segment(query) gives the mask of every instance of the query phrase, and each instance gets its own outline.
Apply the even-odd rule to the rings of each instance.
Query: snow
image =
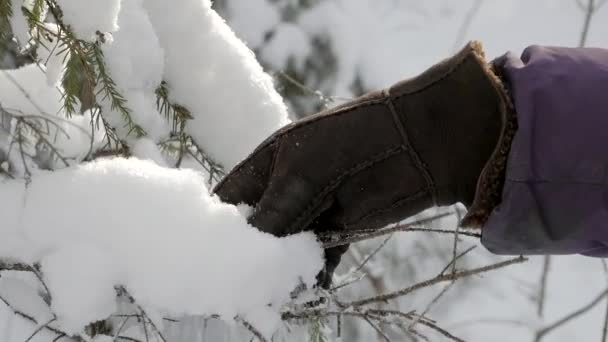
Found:
[[[275,6],[271,5],[271,0],[249,0],[247,1],[229,1],[226,3],[227,7],[226,11],[232,23],[231,27],[238,35],[242,39],[253,47],[262,45],[264,42],[265,35],[281,22],[281,17],[279,11]],[[252,18],[263,18],[263,20],[249,20]]]
[[[157,111],[155,90],[161,84],[162,76],[164,53],[152,28],[149,18],[143,10],[141,0],[130,0],[122,3],[120,12],[118,16],[119,31],[113,34],[113,40],[102,46],[107,67],[112,78],[115,82],[120,93],[127,100],[126,104],[131,113],[131,119],[145,130],[147,137],[158,143],[169,135],[169,126],[167,120]],[[110,98],[102,102],[103,115],[118,132],[119,136],[123,138],[135,139],[133,134],[129,135],[129,129],[121,112],[111,110]]]
[[[132,156],[141,159],[146,160],[150,160],[154,162],[160,166],[168,167],[167,161],[165,159],[159,148],[154,141],[148,138],[140,138],[133,143],[131,147],[131,151]]]
[[[11,2],[12,15],[10,19],[11,27],[15,38],[19,44],[24,45],[28,43],[30,37],[29,32],[29,26],[21,7],[29,5],[32,1],[27,1],[27,3],[22,0],[15,0]]]
[[[179,6],[174,3],[162,0],[144,0],[144,7],[147,11],[160,43],[165,52],[165,67],[163,77],[167,82],[171,99],[189,109],[194,116],[185,129],[213,158],[229,170],[243,159],[272,132],[288,122],[286,108],[281,98],[274,88],[272,79],[263,70],[253,54],[215,11],[211,9],[209,0],[181,0]]]
[[[0,93],[0,103],[6,110],[16,109],[29,114],[41,114],[54,115],[60,112],[62,107],[61,94],[57,89],[47,84],[45,73],[35,64],[30,64],[15,70],[2,70],[0,73],[0,89],[3,89]]]
[[[2,184],[3,191],[0,195],[1,216],[14,224],[1,226],[0,257],[15,257],[15,250],[21,250],[18,257],[25,262],[41,262],[44,278],[53,296],[52,308],[63,328],[73,333],[79,332],[86,323],[105,318],[114,311],[114,285],[123,285],[148,312],[174,317],[218,314],[227,319],[240,315],[271,332],[279,322],[278,311],[289,299],[289,294],[302,280],[310,289],[323,262],[322,251],[313,234],[306,233],[279,239],[259,231],[248,225],[239,208],[223,203],[208,194],[203,176],[193,171],[163,168],[149,161],[116,158],[100,160],[53,172],[41,172],[35,175],[26,189],[18,180]],[[55,194],[51,200],[47,194]]]
[[[117,31],[118,27],[116,18],[120,10],[121,0],[89,0],[85,1],[79,0],[56,0],[63,13],[63,21],[70,26],[74,33],[81,39],[94,41],[96,37],[97,30],[101,33]]]

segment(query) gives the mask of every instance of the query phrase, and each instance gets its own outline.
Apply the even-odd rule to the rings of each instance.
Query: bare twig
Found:
[[[116,331],[114,335],[113,340],[116,340],[122,331],[129,320],[132,316],[127,316],[122,322],[121,324]]]
[[[600,1],[594,0],[588,0],[586,5],[583,4],[581,0],[577,0],[579,7],[585,12],[585,16],[581,33],[579,41],[579,47],[584,47],[586,44],[589,31],[591,24],[592,19],[594,15],[607,1],[605,0]]]
[[[38,326],[39,324],[36,319],[28,314],[27,314],[15,309],[6,299],[1,296],[0,297],[0,302],[3,302],[15,315],[19,316],[32,323]],[[52,327],[48,325],[51,323],[46,323],[48,324],[42,325],[42,329],[45,329],[60,336],[68,336],[68,334],[67,333]]]
[[[357,307],[378,302],[383,302],[406,295],[422,288],[428,287],[442,282],[455,280],[483,273],[527,261],[527,258],[521,256],[493,264],[477,268],[446,274],[440,274],[435,277],[400,290],[380,295],[353,301],[346,305],[350,307]]]
[[[537,311],[538,317],[542,318],[543,316],[544,307],[546,295],[546,292],[548,276],[549,271],[551,262],[551,256],[547,254],[544,259],[543,267],[540,280],[538,299],[538,306]]]
[[[303,93],[311,95],[319,98],[323,103],[326,106],[337,101],[348,101],[353,99],[344,97],[334,96],[328,96],[323,94],[320,90],[316,90],[309,87],[283,71],[278,71],[277,73],[291,84],[300,89]]]
[[[143,319],[142,320],[144,327],[145,332],[147,337],[146,321],[150,324],[152,328],[157,335],[163,342],[167,342],[164,336],[160,330],[139,304],[138,304],[133,296],[128,292],[124,286],[115,286],[115,290],[118,296],[123,296],[127,298],[131,304],[135,305]]]
[[[432,329],[440,333],[444,336],[454,341],[460,342],[464,342],[463,340],[451,334],[445,330],[439,327],[435,322],[425,319],[423,315],[418,316],[417,318],[413,317],[413,313],[404,313],[399,311],[391,310],[384,310],[370,309],[369,312],[385,317],[390,315],[399,317],[410,320],[417,319],[419,323]]]
[[[383,248],[392,237],[393,235],[391,234],[386,238],[368,255],[353,272],[353,273],[357,273]]]
[[[608,304],[607,306],[605,310],[605,313],[602,331],[602,336],[601,341],[604,342],[608,342],[607,337],[608,333]],[[608,277],[608,266],[605,259],[601,259],[601,261],[604,273],[605,276]],[[608,301],[607,300],[607,305],[608,303]]]
[[[455,264],[457,260],[463,257],[473,250],[478,246],[474,245],[462,252],[452,259],[444,268],[440,273],[440,274],[444,274],[450,267],[451,266]]]
[[[58,318],[54,317],[53,318],[44,324],[38,327],[24,342],[28,342],[32,340],[37,334],[45,328],[48,327],[49,324],[53,322]]]
[[[250,323],[238,315],[236,318],[235,316],[235,321],[239,322],[241,324],[247,329],[261,342],[267,342],[267,340],[262,334],[259,330],[258,330]]]
[[[456,38],[453,45],[452,50],[456,51],[460,48],[464,41],[467,33],[475,17],[479,11],[484,0],[474,0],[471,7],[466,14],[457,32]]]
[[[375,323],[371,321],[369,317],[365,316],[363,316],[363,318],[377,333],[385,342],[391,342],[391,340]]]
[[[374,238],[397,232],[428,232],[454,235],[454,230],[444,229],[426,228],[416,223],[410,223],[408,224],[399,224],[388,228],[378,229],[377,230],[371,229],[358,230],[344,233],[345,232],[331,232],[319,235],[320,240],[323,241],[323,248],[329,248],[344,245]],[[460,230],[459,235],[477,238],[481,238],[481,234],[475,232],[461,231]],[[453,214],[451,213],[436,215],[428,220],[434,220]]]
[[[537,332],[535,338],[535,342],[539,342],[545,335],[583,314],[590,310],[594,307],[603,299],[608,295],[608,289],[603,291],[590,302],[582,307],[576,310],[560,319],[538,331]]]
[[[16,271],[31,272],[32,268],[33,267],[27,264],[10,262],[0,260],[0,271]]]

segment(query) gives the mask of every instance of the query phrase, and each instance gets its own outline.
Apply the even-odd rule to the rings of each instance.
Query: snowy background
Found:
[[[69,114],[64,102],[73,78],[68,67],[78,52],[52,39],[53,31],[64,38],[61,27],[47,21],[37,29],[45,43],[28,47],[35,35],[20,6],[34,12],[41,1],[0,0],[0,9],[7,4],[12,8],[11,38],[2,40],[0,83],[0,261],[35,264],[39,272],[0,271],[0,342],[52,341],[59,335],[42,327],[46,323],[70,334],[80,334],[89,322],[109,318],[120,326],[126,314],[140,315],[127,323],[120,335],[143,341],[159,339],[134,322],[140,319],[159,328],[168,341],[249,341],[253,335],[230,317],[251,322],[260,331],[278,341],[318,341],[307,325],[280,323],[278,312],[290,299],[290,292],[303,282],[310,286],[322,262],[320,247],[308,233],[280,240],[257,232],[245,222],[248,209],[221,204],[207,192],[223,172],[236,164],[272,131],[292,120],[418,73],[459,49],[470,39],[481,40],[490,59],[510,50],[517,53],[530,44],[579,46],[585,25],[587,0],[229,0],[181,0],[175,3],[161,0],[56,0],[75,39],[98,46],[114,84],[113,88],[96,79],[94,92],[102,94],[88,107],[80,89],[76,113]],[[608,272],[600,259],[563,255],[550,258],[542,316],[538,312],[545,258],[533,257],[526,263],[459,281],[452,286],[438,285],[378,307],[386,309],[427,311],[438,325],[465,341],[534,341],[536,332],[593,301],[608,287]],[[404,232],[393,236],[359,273],[366,277],[338,292],[342,299],[356,299],[397,289],[437,275],[452,257],[453,237]],[[542,341],[601,341],[608,301],[604,297],[594,308],[543,337]],[[608,48],[608,6],[597,0],[584,45]],[[335,283],[346,282],[359,263],[381,243],[383,238],[351,247],[337,273]],[[382,337],[364,321],[343,319],[342,341],[383,341]],[[471,268],[503,260],[478,247],[459,261],[458,268]],[[187,107],[189,120],[177,120],[178,106],[168,115],[157,104],[159,84],[167,84],[166,103]],[[394,340],[423,341],[422,337],[387,329],[386,334]],[[319,323],[327,341],[336,339],[335,320]],[[454,228],[457,215],[432,223],[433,227]],[[103,159],[98,157],[127,150],[132,158]],[[459,252],[478,244],[474,239],[461,238]],[[447,338],[421,327],[431,341],[443,341]],[[122,96],[124,106],[109,92],[114,89]],[[96,342],[113,341],[113,337],[96,337]],[[435,304],[428,304],[446,288],[445,293]],[[14,312],[28,313],[36,324]]]

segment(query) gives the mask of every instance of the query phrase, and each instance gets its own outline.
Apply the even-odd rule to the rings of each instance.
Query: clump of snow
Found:
[[[89,40],[95,40],[96,32],[104,33],[105,32],[112,32],[118,30],[117,17],[121,4],[121,0],[89,0],[85,1],[79,0],[56,0],[61,9],[63,14],[63,21],[70,26],[78,38]]]
[[[0,70],[0,104],[4,110],[12,115],[11,130],[15,130],[15,118],[23,117],[31,123],[39,126],[38,134],[42,135],[69,162],[81,160],[90,152],[94,151],[101,147],[104,134],[104,129],[91,124],[92,120],[90,111],[67,118],[62,106],[62,96],[61,89],[47,83],[48,79],[43,66],[31,64],[15,70]],[[11,151],[9,156],[14,167],[21,167],[23,162],[18,148],[10,148],[10,140],[7,136],[7,140],[0,139],[0,150]],[[37,155],[35,143],[31,143],[23,146],[28,154]],[[55,160],[48,160],[52,167],[66,167],[65,163]],[[27,138],[32,142],[36,142],[40,137],[32,135]]]
[[[126,100],[126,105],[130,112],[131,118],[135,123],[143,128],[149,138],[157,142],[169,135],[169,126],[166,119],[157,110],[155,89],[161,84],[164,59],[164,55],[146,12],[141,8],[142,0],[130,0],[122,3],[118,19],[120,30],[113,34],[112,41],[102,45],[106,64],[110,75],[115,82],[120,93]],[[103,115],[123,139],[129,134],[129,128],[120,112],[111,109],[110,99],[105,99],[102,103]],[[135,138],[131,134],[128,138]]]
[[[26,45],[30,37],[29,32],[29,26],[22,10],[22,6],[28,7],[31,1],[26,2],[22,0],[12,0],[11,3],[12,15],[10,21],[11,26],[14,37],[20,45]]]
[[[0,282],[0,293],[5,301],[10,304],[12,309],[22,313],[26,313],[38,322],[42,323],[47,322],[53,319],[53,314],[41,296],[37,295],[38,289],[35,284],[39,282],[32,273],[26,273],[9,271],[1,273]]]
[[[52,308],[61,326],[73,333],[80,331],[86,323],[107,317],[114,309],[115,285],[124,285],[138,303],[152,314],[172,316],[218,314],[227,319],[240,315],[272,332],[279,320],[278,309],[289,300],[289,293],[302,282],[311,287],[323,263],[322,250],[312,232],[281,238],[260,232],[248,224],[237,207],[223,203],[208,194],[203,176],[193,171],[163,168],[149,161],[116,158],[101,160],[53,172],[38,172],[27,187],[19,181],[9,181],[1,184],[0,207],[2,219],[12,224],[0,226],[0,257],[17,256],[25,262],[40,262],[45,279],[53,297]]]
[[[140,138],[135,141],[131,146],[131,155],[139,159],[150,160],[154,162],[160,166],[168,166],[167,162],[164,158],[159,148],[154,141],[148,138]]]
[[[186,131],[216,160],[229,169],[246,157],[251,151],[271,133],[288,122],[286,106],[274,88],[271,77],[265,73],[253,54],[235,35],[225,22],[210,6],[210,0],[183,0],[178,3],[161,0],[145,0],[144,4],[160,43],[165,52],[165,60],[164,79],[168,84],[170,96],[173,101],[184,106],[190,110],[194,117],[186,127]]]
[[[46,75],[48,86],[59,86],[65,70],[65,66],[69,57],[69,49],[63,49],[59,40],[46,35],[40,35],[40,43],[38,47],[37,52],[40,68],[44,70]],[[58,30],[57,25],[48,23],[45,23],[45,28],[52,32],[57,32]]]
[[[58,89],[47,84],[45,73],[35,64],[29,64],[18,69],[12,70],[0,70],[0,104],[7,110],[15,109],[28,114],[34,114],[39,115],[43,114],[54,115],[60,112],[62,107],[61,94]]]

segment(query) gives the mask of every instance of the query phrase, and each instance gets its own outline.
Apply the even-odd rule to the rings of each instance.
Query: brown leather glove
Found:
[[[436,65],[417,77],[397,84],[383,91],[373,92],[332,109],[304,118],[277,131],[265,141],[245,160],[233,169],[214,190],[222,200],[234,204],[245,203],[256,208],[249,222],[263,231],[279,236],[310,230],[317,232],[377,228],[399,221],[430,207],[460,202],[469,207],[468,224],[479,225],[498,200],[501,179],[511,133],[508,127],[511,106],[500,82],[484,59],[479,43],[472,42],[454,56]],[[326,250],[326,268],[319,281],[325,287],[329,286],[333,272],[347,246]]]

